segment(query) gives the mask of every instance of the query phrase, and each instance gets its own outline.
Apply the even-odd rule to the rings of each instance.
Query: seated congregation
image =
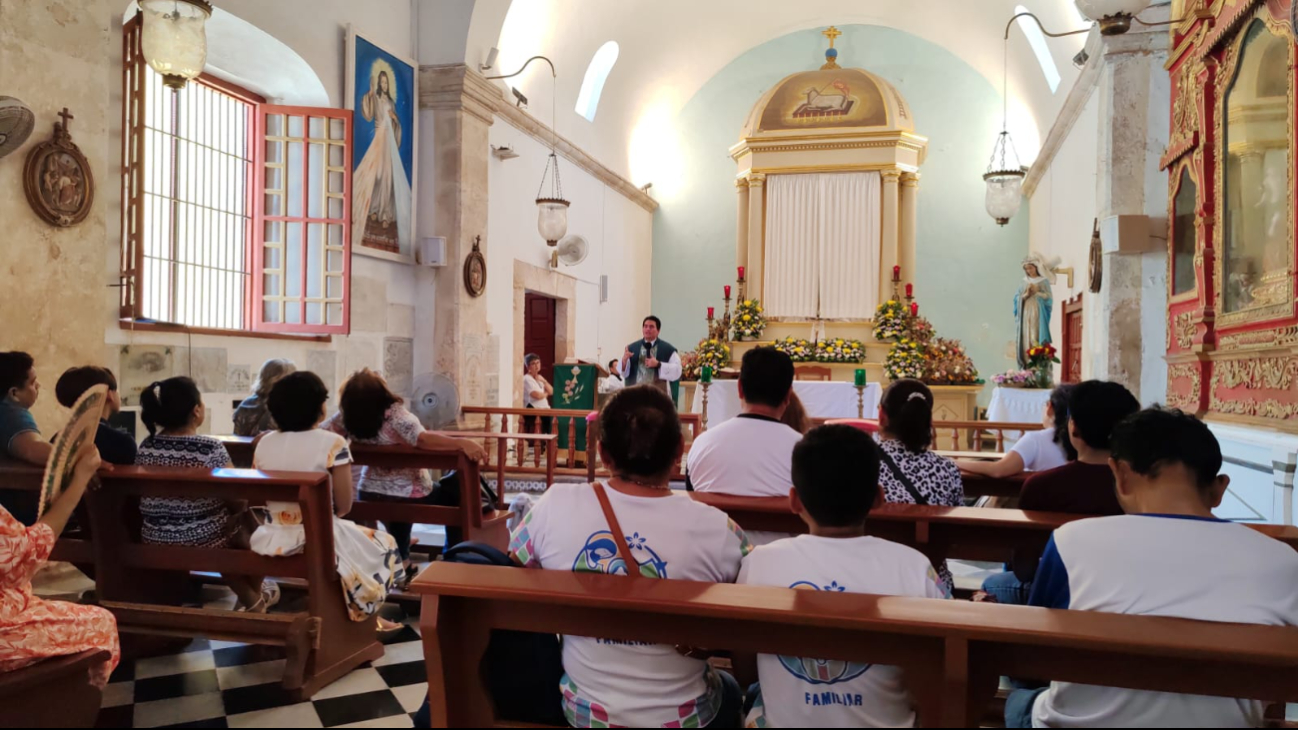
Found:
[[[617,390],[591,424],[609,477],[592,483],[554,483],[516,522],[506,552],[468,542],[412,583],[412,523],[427,508],[458,507],[464,496],[476,494],[476,465],[487,457],[479,443],[426,431],[381,377],[367,370],[353,373],[341,390],[338,413],[327,413],[328,390],[318,376],[273,359],[236,416],[235,427],[253,437],[252,466],[257,472],[236,471],[222,439],[198,434],[208,413],[195,383],[184,376],[153,382],[140,396],[148,435],[139,445],[106,421],[121,405],[114,375],[103,367],[72,368],[57,382],[59,403],[70,407],[88,387],[107,385],[109,395],[93,448],[76,465],[70,486],[41,512],[14,479],[45,464],[50,448],[28,411],[40,395],[35,362],[22,352],[0,353],[0,440],[9,484],[0,492],[0,694],[6,678],[88,650],[104,650],[88,681],[102,690],[122,655],[119,630],[128,638],[151,633],[151,621],[171,635],[268,639],[248,621],[289,619],[282,602],[298,588],[296,559],[320,560],[314,552],[334,552],[327,569],[306,568],[319,638],[348,644],[348,658],[317,656],[317,666],[289,659],[284,682],[305,698],[383,652],[378,639],[407,629],[378,615],[388,599],[408,589],[445,600],[424,606],[424,639],[431,683],[417,722],[449,723],[477,696],[450,690],[459,685],[441,669],[476,645],[446,643],[462,613],[441,614],[455,597],[445,568],[471,571],[478,596],[491,594],[499,566],[617,577],[628,590],[664,597],[673,585],[736,584],[854,599],[853,594],[939,602],[953,605],[954,580],[944,557],[873,534],[890,503],[934,511],[965,508],[961,470],[1029,471],[1018,506],[1029,511],[978,510],[1059,519],[1053,536],[1034,550],[1016,549],[1005,573],[988,578],[975,600],[980,611],[1013,612],[994,603],[1023,603],[1041,609],[1298,627],[1298,551],[1270,535],[1213,517],[1229,482],[1215,437],[1200,420],[1157,406],[1144,409],[1117,383],[1087,382],[1054,393],[1046,417],[1052,426],[1000,462],[957,464],[934,450],[933,393],[919,381],[899,380],[889,386],[880,405],[877,435],[857,424],[825,424],[802,433],[783,421],[793,396],[794,365],[787,355],[766,347],[746,352],[739,375],[743,414],[701,434],[686,454],[681,422],[669,396],[648,385]],[[761,650],[762,637],[711,642],[628,639],[556,627],[553,633],[497,635],[482,667],[496,719],[587,727],[911,727],[944,700],[907,664]],[[1006,727],[1157,726],[1261,726],[1268,703],[1297,697],[1214,698],[1203,694],[1050,680],[1051,677],[1013,677],[1003,713]],[[93,572],[99,595],[82,604],[32,596],[32,580],[47,560],[58,559],[56,540],[87,540],[132,562],[132,545],[174,549],[157,579],[216,569],[235,596],[233,612],[178,608],[203,614],[193,625],[122,588],[133,580],[96,555]],[[457,479],[435,481],[412,461],[375,465],[374,449],[415,449],[464,465],[473,490]],[[712,498],[780,503],[801,530],[745,529],[747,511],[732,514],[707,502]],[[383,529],[346,519],[359,505],[394,507],[381,518]],[[254,563],[203,561],[191,550],[233,551],[258,556]],[[240,477],[257,473],[296,486],[276,489]],[[229,499],[206,483],[227,480],[242,485]],[[180,487],[157,493],[141,483],[169,480]],[[685,490],[672,482],[681,461],[686,462]],[[135,531],[113,525],[134,509]],[[447,548],[460,538],[459,526],[448,525]],[[789,615],[790,628],[818,620]],[[599,601],[611,586],[582,594]]]

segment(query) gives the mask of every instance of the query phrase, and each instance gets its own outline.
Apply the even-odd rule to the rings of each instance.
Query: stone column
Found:
[[[1098,90],[1100,105],[1099,158],[1097,198],[1103,256],[1103,287],[1098,295],[1090,295],[1084,311],[1084,329],[1096,355],[1083,364],[1083,377],[1113,380],[1126,385],[1143,403],[1163,399],[1166,393],[1167,381],[1164,359],[1166,343],[1167,217],[1167,175],[1158,169],[1158,160],[1169,139],[1170,78],[1164,67],[1168,55],[1169,37],[1165,28],[1134,24],[1129,34],[1103,37],[1103,63]],[[1155,6],[1150,12],[1167,14],[1167,6]]]
[[[917,172],[904,172],[900,179],[900,222],[899,263],[902,268],[903,280],[915,283],[917,274],[916,261],[917,213],[917,199],[921,175]]]
[[[433,227],[426,227],[426,219],[421,219],[421,228],[447,238],[447,265],[435,271],[435,294],[426,296],[429,287],[422,286],[417,309],[418,323],[432,323],[432,369],[457,383],[462,405],[494,405],[499,386],[499,362],[488,328],[486,297],[470,297],[463,283],[462,264],[472,250],[475,238],[481,236],[484,256],[488,248],[488,129],[494,121],[492,101],[501,97],[501,91],[463,64],[420,67],[420,116],[431,115],[432,139],[421,139],[421,147],[432,146],[433,168],[421,176],[432,183],[431,210],[426,192],[419,196],[426,203],[421,213],[433,215]],[[488,279],[511,276],[512,272],[488,270]],[[428,341],[427,331],[417,324],[415,339]]]
[[[751,173],[747,178],[749,197],[748,201],[747,244],[747,266],[746,277],[748,281],[748,297],[759,299],[763,298],[764,272],[764,247],[765,173]]]
[[[881,265],[879,276],[879,293],[880,303],[887,301],[892,294],[892,276],[894,266],[900,264],[899,251],[900,232],[899,225],[900,206],[899,201],[899,184],[902,173],[898,168],[882,170],[882,197],[881,216],[882,220]],[[903,271],[903,278],[910,276],[910,272]]]
[[[745,177],[735,179],[735,185],[737,193],[737,233],[736,266],[748,266],[750,196],[748,183]],[[746,278],[751,279],[746,271]],[[750,284],[749,288],[751,293],[752,288]]]

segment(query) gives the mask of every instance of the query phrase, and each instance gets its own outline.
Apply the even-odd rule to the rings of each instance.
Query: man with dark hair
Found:
[[[798,443],[792,453],[792,489],[788,492],[791,505],[807,525],[810,534],[779,540],[753,551],[745,559],[737,583],[822,591],[937,598],[947,597],[929,559],[912,548],[865,535],[865,521],[877,494],[880,465],[879,451],[869,436],[854,427],[838,425],[815,428]],[[757,661],[761,692],[747,720],[747,727],[912,727],[916,719],[898,667],[763,655]],[[850,701],[812,702],[804,698],[821,695],[828,684],[835,698],[850,697]]]
[[[1221,501],[1230,479],[1219,473],[1223,459],[1216,439],[1205,424],[1179,411],[1151,408],[1127,419],[1113,431],[1110,467],[1114,475],[1116,497],[1127,514],[1073,522],[1055,531],[1041,561],[1029,603],[1033,606],[1174,617],[1208,621],[1298,626],[1298,554],[1284,544],[1242,525],[1216,519],[1211,512]],[[1264,704],[1256,701],[1056,683],[1047,688],[1014,692],[1006,703],[1006,727],[1261,727]]]
[[[680,380],[682,369],[679,353],[670,343],[660,339],[661,321],[658,317],[651,315],[642,320],[642,339],[627,346],[621,360],[621,372],[626,388],[639,384],[650,384],[670,394],[669,383]]]
[[[39,397],[40,385],[35,372],[33,359],[28,353],[15,351],[0,353],[0,454],[40,466],[46,466],[52,445],[40,437],[40,432],[30,410]]]
[[[748,351],[743,357],[738,387],[742,408],[741,414],[709,429],[695,439],[687,460],[687,487],[691,489],[754,497],[784,497],[792,484],[791,469],[793,449],[802,435],[780,421],[793,393],[794,366],[788,355],[773,348],[763,347]],[[750,541],[759,544],[786,535],[748,531]]]
[[[96,366],[83,366],[68,369],[58,380],[55,391],[56,397],[60,404],[67,408],[72,408],[83,394],[93,386],[102,384],[108,387],[108,395],[96,434],[95,441],[103,461],[118,465],[130,465],[136,463],[137,445],[131,436],[113,427],[108,420],[121,411],[122,404],[117,381],[110,369]]]
[[[1114,491],[1113,473],[1108,466],[1110,456],[1109,445],[1113,430],[1122,420],[1139,411],[1139,401],[1119,383],[1092,380],[1077,384],[1070,395],[1068,407],[1068,437],[1079,455],[1076,460],[1058,468],[1033,474],[1025,481],[1020,493],[1019,508],[1025,510],[1101,515],[1121,515],[1123,511]],[[1027,601],[1040,556],[1036,550],[1015,551],[1012,568],[1017,580],[1006,578],[998,587],[996,594],[998,602],[1021,604]]]

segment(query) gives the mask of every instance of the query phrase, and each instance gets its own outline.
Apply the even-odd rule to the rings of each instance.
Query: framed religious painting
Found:
[[[346,107],[353,110],[352,207],[352,249],[354,253],[406,263],[414,263],[415,226],[417,185],[415,153],[418,133],[417,63],[411,59],[388,50],[349,26],[347,36]]]
[[[89,162],[71,138],[70,123],[74,118],[65,107],[60,115],[63,121],[54,123],[54,137],[33,147],[26,160],[23,178],[24,190],[28,201],[34,212],[43,220],[53,226],[66,228],[79,224],[88,216],[94,199],[95,185]]]

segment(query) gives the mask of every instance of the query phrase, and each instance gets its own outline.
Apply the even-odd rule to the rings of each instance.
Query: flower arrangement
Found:
[[[840,338],[819,342],[815,354],[816,362],[833,363],[862,363],[865,359],[865,351],[863,343],[857,340],[847,340]]]
[[[680,354],[682,369],[682,374],[681,379],[684,381],[696,381],[700,379],[701,375],[701,366],[699,363],[699,355],[697,351],[681,352]]]
[[[845,363],[860,363],[865,361],[865,347],[859,340],[848,340],[841,338],[823,341],[814,341],[788,337],[773,344],[776,349],[789,355],[794,362]]]
[[[1050,344],[1032,346],[1028,351],[1029,369],[1036,370],[1048,370],[1050,365],[1061,363],[1057,356],[1057,350]]]
[[[874,334],[876,339],[880,341],[899,341],[907,330],[911,316],[905,305],[896,300],[887,300],[876,309]]]
[[[791,336],[775,342],[774,347],[778,350],[788,355],[795,362],[813,362],[816,348],[816,344],[812,341],[804,339],[796,339]]]
[[[978,381],[978,372],[971,359],[959,341],[943,338],[937,338],[927,345],[926,371],[923,379],[930,384],[970,384]]]
[[[884,369],[886,375],[891,379],[912,378],[924,378],[927,350],[924,345],[903,335],[893,346],[886,357]]]
[[[731,362],[731,349],[723,342],[714,338],[710,339],[706,338],[700,341],[696,349],[697,355],[697,367],[701,370],[705,366],[711,366],[714,373],[730,366]]]
[[[1025,388],[1033,388],[1037,386],[1038,373],[1030,370],[1013,370],[992,376],[992,380],[994,384],[1000,387]]]
[[[732,331],[735,341],[742,341],[747,339],[756,340],[763,334],[767,324],[760,301],[755,299],[748,299],[738,301],[732,323]]]

